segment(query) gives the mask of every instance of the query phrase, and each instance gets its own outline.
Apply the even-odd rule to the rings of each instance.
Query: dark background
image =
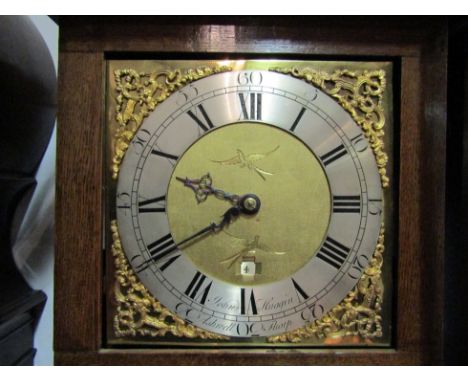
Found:
[[[468,353],[465,348],[468,341],[468,259],[467,237],[468,217],[468,72],[468,18],[448,18],[449,28],[448,89],[447,161],[446,228],[445,288],[445,331],[444,358],[446,364],[455,365],[468,365]],[[437,158],[427,158],[431,160],[437,160]]]

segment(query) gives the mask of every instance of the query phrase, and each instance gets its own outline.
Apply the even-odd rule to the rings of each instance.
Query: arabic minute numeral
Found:
[[[183,90],[180,90],[176,93],[178,94],[177,101],[177,105],[181,106],[186,103],[191,99],[197,97],[199,93],[197,88],[192,84],[188,84]]]
[[[126,211],[126,210],[130,209],[131,205],[131,198],[129,193],[125,192],[121,192],[116,195],[117,203],[116,207],[119,209]]]
[[[350,140],[354,147],[356,151],[360,152],[364,152],[368,147],[368,143],[367,140],[362,133],[360,133],[353,138],[350,139]]]
[[[238,82],[238,84],[242,86],[251,85],[261,85],[261,84],[263,80],[263,76],[261,72],[257,72],[253,71],[255,72],[240,72],[237,78]]]
[[[361,276],[364,269],[368,264],[369,260],[368,256],[364,254],[360,254],[355,257],[350,268],[348,272],[348,276],[353,279],[356,280],[360,279]]]
[[[254,329],[255,323],[238,323],[236,327],[237,334],[240,336],[249,336],[253,337],[258,336],[258,334],[254,334]]]
[[[139,129],[137,133],[132,141],[132,146],[133,144],[135,152],[138,156],[139,155],[141,154],[145,145],[149,139],[150,139],[151,135],[149,131],[145,129]]]
[[[313,305],[309,306],[305,309],[303,310],[301,314],[301,318],[306,322],[312,322],[317,319],[318,319],[323,315],[325,311],[323,306],[322,305],[318,303],[314,303]]]
[[[368,208],[369,214],[374,215],[379,215],[382,213],[381,202],[382,204],[382,199],[368,199]]]
[[[141,267],[144,263],[143,257],[141,254],[137,254],[137,255],[132,256],[129,261],[135,269],[137,269]]]

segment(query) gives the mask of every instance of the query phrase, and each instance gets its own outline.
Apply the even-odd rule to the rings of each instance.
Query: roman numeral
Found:
[[[178,160],[178,156],[171,154],[156,150],[157,149],[153,149],[151,153],[155,155],[156,155],[170,159],[174,160]]]
[[[170,233],[147,245],[147,248],[150,254],[150,258],[138,266],[135,270],[138,274],[149,267],[152,262],[156,262],[160,260],[166,256],[178,249]],[[169,261],[163,265],[166,269],[175,259],[173,261]]]
[[[294,287],[299,297],[299,295],[305,300],[306,300],[310,297],[309,296],[299,285],[294,279],[291,279]]]
[[[248,93],[247,95],[243,93],[239,93],[239,97],[241,105],[241,115],[240,119],[251,120],[262,120],[262,93]]]
[[[324,166],[326,166],[347,154],[347,151],[343,144],[342,144],[337,147],[324,155],[320,157],[321,160]]]
[[[162,203],[160,204],[165,204],[165,195],[154,198],[145,200],[138,203],[139,211],[139,213],[160,212],[165,212],[165,205],[163,206],[148,206],[154,203],[155,204]]]
[[[254,294],[253,289],[251,292],[250,297],[248,301],[246,301],[246,292],[244,288],[241,288],[241,314],[244,315],[248,313],[251,310],[252,314],[257,315],[258,311],[257,310]]]
[[[173,263],[179,258],[180,258],[180,255],[179,255],[172,257],[169,259],[163,264],[159,267],[161,271],[163,271],[165,270]]]
[[[306,110],[303,106],[299,113],[297,117],[291,127],[290,126],[290,131],[294,131],[301,119],[303,115]]]
[[[197,272],[184,293],[190,298],[194,300],[198,297],[200,297],[199,292],[207,277],[198,271]],[[212,285],[211,281],[203,290],[199,302],[203,305],[205,304],[209,291]]]
[[[177,246],[173,240],[172,236],[170,233],[157,240],[147,246],[148,249],[151,255],[151,260],[156,261],[160,260],[160,259],[176,250]]]
[[[353,195],[351,196],[333,196],[333,213],[361,213],[360,204],[360,195]]]
[[[322,247],[317,254],[317,257],[337,269],[338,269],[342,266],[350,252],[350,249],[333,239],[329,237],[327,237]]]
[[[214,128],[214,126],[212,122],[208,116],[205,109],[204,108],[201,104],[197,106],[197,108],[200,112],[204,121],[202,121],[193,111],[189,110],[187,113],[198,125],[200,128],[206,132],[210,129]]]

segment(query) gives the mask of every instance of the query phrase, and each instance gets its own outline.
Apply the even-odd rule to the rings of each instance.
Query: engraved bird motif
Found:
[[[287,252],[274,251],[268,246],[259,242],[261,236],[257,235],[252,239],[242,239],[235,236],[229,233],[228,231],[224,230],[225,233],[241,241],[244,248],[240,251],[236,252],[233,256],[228,257],[220,262],[222,264],[228,263],[228,269],[232,267],[232,266],[238,259],[247,255],[251,256],[255,254],[257,250],[258,250],[276,255],[283,255]]]
[[[266,171],[255,165],[255,161],[256,162],[270,155],[279,149],[279,145],[272,150],[268,152],[261,154],[254,153],[246,155],[241,149],[237,149],[237,155],[231,158],[224,160],[219,161],[217,160],[212,160],[212,162],[218,163],[222,165],[240,165],[241,168],[246,167],[250,170],[254,171],[264,180],[266,180],[265,175],[271,176],[274,175],[273,173]]]

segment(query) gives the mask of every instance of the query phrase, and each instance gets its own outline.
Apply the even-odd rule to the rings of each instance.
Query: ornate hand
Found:
[[[214,195],[221,199],[227,200],[234,204],[237,204],[239,200],[239,195],[231,194],[219,189],[217,189],[212,186],[212,180],[211,176],[208,172],[205,176],[204,174],[200,179],[193,179],[176,177],[177,180],[183,182],[184,186],[191,188],[195,192],[195,196],[198,203],[205,201],[209,195]]]
[[[155,253],[147,260],[138,266],[137,273],[138,273],[148,268],[152,261],[157,261],[174,252],[178,248],[188,244],[188,245],[193,244],[195,239],[199,238],[209,233],[217,233],[221,231],[225,227],[229,225],[233,220],[239,216],[241,212],[241,208],[239,206],[235,206],[230,208],[223,214],[221,222],[217,223],[213,222],[191,235],[182,240],[177,243],[172,242],[168,241]]]
[[[213,222],[211,224],[185,239],[179,242],[176,246],[181,246],[193,240],[198,237],[210,232],[217,233],[233,222],[241,213],[245,214],[250,215],[257,213],[260,208],[260,201],[258,197],[252,194],[247,194],[241,197],[240,196],[236,205],[228,209],[222,216],[221,222],[217,224]]]

